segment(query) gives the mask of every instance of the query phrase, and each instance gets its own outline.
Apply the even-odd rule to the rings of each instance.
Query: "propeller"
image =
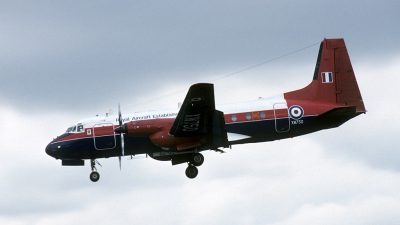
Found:
[[[121,155],[120,157],[119,155],[119,160],[119,165],[121,171],[121,157],[122,156],[123,158],[124,156],[124,137],[123,133],[124,133],[123,129],[122,118],[120,107],[120,104],[118,104],[118,115],[119,127],[114,130],[115,132],[120,133],[121,141],[121,150],[122,150]]]

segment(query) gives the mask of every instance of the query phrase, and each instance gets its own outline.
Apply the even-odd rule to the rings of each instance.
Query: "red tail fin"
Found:
[[[324,39],[321,43],[316,65],[313,80],[307,87],[296,91],[289,92],[284,94],[285,99],[298,100],[310,100],[333,103],[339,105],[356,106],[356,112],[365,112],[365,108],[348,54],[345,44],[343,39]]]

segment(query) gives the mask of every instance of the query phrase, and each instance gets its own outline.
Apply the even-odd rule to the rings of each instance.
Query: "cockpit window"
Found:
[[[73,126],[69,127],[66,131],[66,133],[77,133],[84,132],[84,128],[82,124],[78,124],[77,126]]]
[[[77,128],[77,132],[83,132],[84,131],[83,126],[84,125],[78,125]]]

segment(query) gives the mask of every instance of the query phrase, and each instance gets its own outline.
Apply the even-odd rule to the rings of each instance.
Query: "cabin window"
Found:
[[[266,116],[265,112],[260,112],[260,115],[263,120],[264,118],[265,120]]]
[[[234,116],[233,114],[231,118],[234,123],[237,119],[237,117],[234,113]]]
[[[251,114],[249,113],[246,114],[246,119],[249,120],[251,120]]]

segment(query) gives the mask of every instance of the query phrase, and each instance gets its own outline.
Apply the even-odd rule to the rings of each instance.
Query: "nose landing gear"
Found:
[[[98,172],[96,171],[92,172],[90,174],[90,180],[93,182],[97,182],[99,180],[100,176]]]
[[[91,159],[91,166],[92,172],[90,174],[90,180],[93,182],[97,182],[100,178],[100,176],[95,166],[96,163],[101,166],[101,165],[97,160],[93,159]]]

